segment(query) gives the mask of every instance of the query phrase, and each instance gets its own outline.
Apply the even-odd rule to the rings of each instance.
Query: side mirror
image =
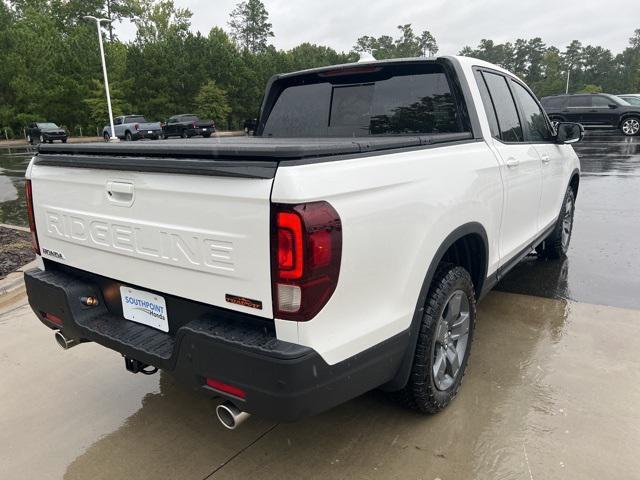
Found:
[[[614,104],[610,104],[608,105],[610,109],[617,109],[618,107],[618,105]]]
[[[584,128],[581,124],[577,123],[565,122],[560,122],[556,124],[556,143],[563,144],[569,144],[576,143],[582,140],[584,136]]]

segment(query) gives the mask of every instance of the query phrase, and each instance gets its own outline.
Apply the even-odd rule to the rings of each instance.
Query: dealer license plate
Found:
[[[123,314],[126,319],[158,329],[165,332],[169,332],[169,326],[165,300],[162,296],[144,291],[134,289],[129,287],[121,286],[120,289]]]

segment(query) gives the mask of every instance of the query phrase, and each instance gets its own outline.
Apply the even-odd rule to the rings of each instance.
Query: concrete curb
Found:
[[[28,227],[24,227],[15,225],[0,223],[0,227],[3,227],[8,229],[20,231],[30,233],[30,231]]]
[[[26,271],[37,267],[37,260],[34,260],[15,271],[7,275],[4,279],[0,280],[0,301],[21,289],[24,287],[23,274]]]

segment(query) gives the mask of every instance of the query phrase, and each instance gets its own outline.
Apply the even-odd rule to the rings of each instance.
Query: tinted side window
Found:
[[[500,138],[500,134],[495,111],[491,98],[484,79],[480,71],[475,71],[474,74],[476,78],[476,82],[479,88],[485,112],[489,122],[491,133],[494,138]]]
[[[447,77],[440,65],[428,64],[419,67],[414,65],[386,67],[370,72],[352,74],[319,74],[308,77],[293,78],[290,85],[284,87],[269,114],[262,134],[266,136],[283,137],[342,137],[380,135],[406,135],[459,132],[464,131]]]
[[[514,93],[520,105],[522,111],[525,130],[525,137],[527,141],[547,141],[551,140],[551,134],[544,113],[530,93],[522,86],[518,82],[511,81]]]
[[[562,109],[564,101],[565,100],[561,97],[549,97],[541,100],[542,105],[545,109],[554,110],[558,110]]]
[[[573,96],[569,97],[567,105],[570,108],[582,108],[591,106],[591,97],[582,95],[584,96]]]
[[[609,108],[609,104],[613,104],[613,101],[606,97],[598,95],[596,95],[592,97],[592,106],[597,108],[606,107],[604,108]]]
[[[501,139],[506,142],[523,142],[523,134],[522,129],[515,104],[505,78],[500,75],[484,72],[483,75],[486,81],[497,116]]]

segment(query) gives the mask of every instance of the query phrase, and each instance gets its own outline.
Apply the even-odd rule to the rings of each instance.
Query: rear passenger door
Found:
[[[602,95],[592,95],[591,98],[592,105],[588,112],[593,125],[608,127],[617,126],[619,114],[616,103],[615,105],[612,100],[606,96]]]
[[[166,133],[171,135],[175,135],[176,125],[176,117],[171,117],[165,126],[165,131]]]
[[[532,144],[526,143],[522,123],[507,78],[501,74],[493,71],[477,70],[476,77],[492,132],[492,138],[487,141],[499,158],[504,187],[503,214],[501,223],[500,244],[501,266],[518,256],[538,235],[538,215],[542,186],[542,177],[539,153]]]
[[[563,115],[567,121],[581,123],[585,125],[589,125],[590,121],[588,113],[592,105],[590,95],[573,95],[568,97],[568,98]]]
[[[510,78],[510,84],[519,108],[524,130],[525,141],[534,146],[540,156],[542,176],[542,187],[539,211],[539,229],[543,230],[553,225],[558,217],[571,172],[568,158],[570,147],[556,144],[551,127],[539,103],[527,88],[519,82]]]

